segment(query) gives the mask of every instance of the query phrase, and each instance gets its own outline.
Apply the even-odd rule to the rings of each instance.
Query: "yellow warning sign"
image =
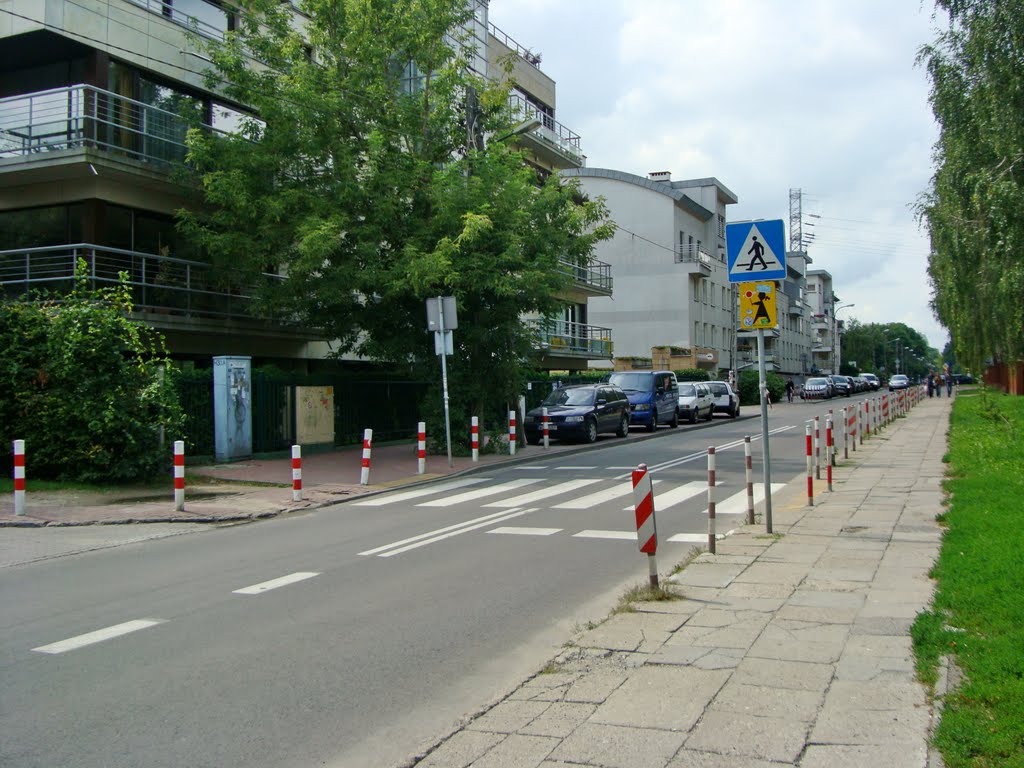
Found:
[[[777,325],[777,319],[775,285],[774,281],[759,281],[739,283],[740,315],[740,330],[744,331],[773,328]]]

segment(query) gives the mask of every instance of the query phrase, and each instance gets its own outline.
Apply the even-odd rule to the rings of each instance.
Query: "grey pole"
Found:
[[[759,365],[759,385],[763,450],[763,466],[765,493],[765,513],[766,533],[773,534],[770,455],[766,374],[764,328],[757,330],[757,341]]]
[[[443,390],[443,400],[445,421],[446,441],[448,464],[449,468],[453,468],[453,463],[451,439],[450,418],[448,383],[446,361],[446,344],[443,302],[440,296],[437,301],[440,321],[441,351],[442,378]]]

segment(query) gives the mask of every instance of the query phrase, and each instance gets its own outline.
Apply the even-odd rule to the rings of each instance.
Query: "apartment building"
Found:
[[[828,374],[838,373],[841,360],[841,347],[842,323],[836,317],[836,310],[839,306],[840,298],[834,293],[832,276],[827,270],[810,270],[807,274],[806,301],[810,314],[810,332],[812,372]]]
[[[237,22],[228,4],[213,0],[24,0],[0,5],[0,280],[7,295],[19,295],[29,288],[67,286],[75,261],[84,257],[95,280],[114,282],[119,271],[129,272],[138,318],[163,332],[174,357],[197,360],[227,354],[298,365],[330,355],[329,340],[286,321],[259,320],[251,311],[252,285],[233,281],[221,271],[218,275],[175,229],[174,211],[197,203],[194,195],[171,178],[172,165],[185,159],[185,125],[178,112],[186,104],[210,127],[231,130],[245,109],[207,88],[202,78],[207,64],[193,37],[220,40]],[[469,0],[474,13],[465,31],[471,47],[470,68],[486,77],[503,55],[513,56],[514,104],[526,121],[515,138],[541,173],[583,165],[580,138],[555,119],[555,83],[539,69],[539,59],[488,22],[489,0]],[[612,294],[607,264],[564,265],[573,280],[562,318],[536,319],[538,359],[547,367],[580,366],[593,357],[611,360],[611,341],[607,331],[587,324],[587,299]]]
[[[611,265],[611,276],[615,283],[615,296],[590,299],[590,321],[610,328],[615,340],[615,359],[652,358],[652,348],[675,348],[679,355],[710,371],[735,369],[736,290],[728,281],[725,233],[727,206],[737,203],[737,196],[716,178],[672,181],[670,172],[653,173],[643,177],[616,170],[582,168],[560,172],[563,178],[577,179],[587,196],[603,196],[618,227],[615,238],[599,245],[595,256]],[[592,362],[591,367],[611,367],[611,361]]]

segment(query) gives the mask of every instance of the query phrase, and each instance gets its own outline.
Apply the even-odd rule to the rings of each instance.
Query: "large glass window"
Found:
[[[81,242],[84,204],[62,205],[0,212],[0,250],[7,250],[72,244]]]

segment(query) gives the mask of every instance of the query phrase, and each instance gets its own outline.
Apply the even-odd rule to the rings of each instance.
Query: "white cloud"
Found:
[[[928,104],[928,79],[913,63],[919,47],[935,38],[930,4],[877,0],[721,0],[711,3],[688,0],[560,0],[492,0],[491,20],[520,43],[543,53],[543,70],[557,82],[557,119],[581,135],[588,164],[640,174],[669,169],[675,178],[717,177],[739,196],[740,204],[730,209],[730,218],[789,218],[789,188],[804,190],[804,210],[826,218],[804,220],[816,223],[817,240],[809,249],[815,267],[830,271],[842,301],[857,304],[843,314],[867,322],[905,322],[921,331],[940,350],[947,338],[928,307],[930,292],[926,276],[927,238],[919,231],[911,208],[931,178],[931,147],[937,135]]]

